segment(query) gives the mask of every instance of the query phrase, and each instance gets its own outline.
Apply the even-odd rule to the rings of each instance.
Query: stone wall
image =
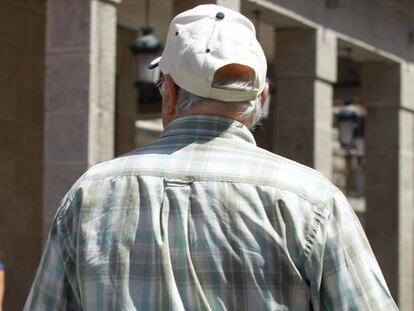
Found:
[[[362,1],[358,0],[337,1],[338,6],[331,9],[327,7],[327,0],[321,0],[308,1],[300,0],[265,0],[265,2],[270,2],[306,18],[306,19],[343,34],[355,40],[355,39],[407,60],[414,61],[414,44],[411,40],[409,34],[413,29],[414,5],[412,1],[404,0],[366,0]],[[249,2],[255,2],[251,0],[246,0]]]
[[[21,310],[37,267],[41,251],[42,227],[41,215],[42,195],[43,120],[44,76],[45,15],[46,6],[45,1],[2,0],[0,11],[0,214],[0,249],[4,254],[4,261],[6,268],[6,289],[4,310]]]

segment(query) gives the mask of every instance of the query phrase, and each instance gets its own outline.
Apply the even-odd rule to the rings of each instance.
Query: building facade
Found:
[[[366,109],[364,169],[365,179],[364,196],[365,208],[359,209],[368,237],[393,295],[402,310],[414,310],[413,234],[414,180],[414,3],[409,0],[220,0],[213,1],[177,0],[151,1],[149,19],[158,37],[164,41],[170,19],[177,13],[201,3],[215,3],[235,9],[248,16],[258,27],[258,34],[268,60],[269,74],[275,88],[268,117],[255,134],[258,144],[269,150],[315,168],[336,182],[337,163],[334,114],[335,108],[351,97]],[[133,58],[128,46],[137,36],[145,18],[145,0],[4,0],[0,5],[0,160],[0,247],[6,267],[6,287],[5,310],[21,310],[36,270],[49,226],[61,198],[75,180],[90,166],[123,153],[154,138],[159,128],[152,120],[159,118],[159,109],[138,104],[136,91],[133,86]]]

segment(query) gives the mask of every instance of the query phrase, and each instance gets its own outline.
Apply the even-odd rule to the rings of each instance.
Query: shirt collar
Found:
[[[223,117],[207,115],[191,115],[178,118],[174,120],[166,127],[161,135],[162,138],[172,136],[184,135],[187,136],[194,136],[202,138],[207,138],[211,139],[217,137],[228,139],[244,141],[256,145],[253,135],[245,125],[233,119]]]

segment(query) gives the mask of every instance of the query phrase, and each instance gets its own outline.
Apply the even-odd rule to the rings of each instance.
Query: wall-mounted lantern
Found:
[[[352,152],[358,157],[364,157],[364,145],[363,141],[364,131],[365,116],[366,112],[362,106],[353,104],[351,100],[347,100],[344,106],[339,109],[336,116],[337,118],[339,129],[339,139],[342,147],[348,156]]]
[[[343,106],[339,107],[336,113],[336,118],[338,122],[339,132],[339,138],[341,145],[347,156],[354,155],[358,157],[362,157],[364,153],[363,143],[364,125],[366,110],[363,106],[355,103],[355,99],[350,89],[361,85],[357,74],[354,69],[352,58],[352,49],[348,47],[344,49],[346,53],[345,68],[343,76],[335,85],[336,88],[344,88],[347,94]]]
[[[135,85],[139,94],[138,103],[149,103],[160,102],[160,95],[155,83],[159,77],[159,70],[158,68],[151,70],[147,67],[149,63],[160,55],[163,47],[161,41],[153,35],[153,28],[149,26],[149,0],[146,0],[146,14],[145,16],[146,20],[145,25],[142,29],[142,35],[138,36],[136,40],[132,43],[130,47],[134,57],[134,61],[135,65],[134,72]]]
[[[350,99],[345,102],[345,105],[341,107],[337,110],[336,115],[339,131],[339,140],[345,156],[345,193],[349,196],[361,198],[365,194],[364,168],[365,151],[364,134],[364,125],[366,117],[366,109],[362,105],[354,104]]]

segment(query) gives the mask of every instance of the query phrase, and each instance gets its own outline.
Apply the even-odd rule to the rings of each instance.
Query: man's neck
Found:
[[[243,112],[242,109],[236,109],[234,105],[229,104],[229,106],[223,105],[222,103],[206,102],[200,102],[186,111],[182,112],[176,114],[176,118],[181,117],[188,115],[205,115],[218,116],[227,118],[235,120],[243,124],[250,129],[252,123],[251,118],[242,117]]]

